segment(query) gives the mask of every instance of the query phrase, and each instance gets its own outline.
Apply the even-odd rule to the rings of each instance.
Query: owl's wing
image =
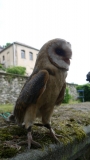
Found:
[[[60,92],[55,104],[58,105],[60,105],[62,102],[64,98],[65,91],[66,87],[66,82],[65,82]]]
[[[49,77],[49,73],[45,70],[42,70],[40,71],[36,74],[32,75],[31,79],[27,81],[27,82],[24,87],[23,87],[19,96],[16,102],[16,104],[14,110],[14,115],[16,115],[21,112],[24,112],[28,106],[30,106],[31,103],[36,103],[36,102],[38,99],[43,93],[45,89],[46,85],[47,82]]]

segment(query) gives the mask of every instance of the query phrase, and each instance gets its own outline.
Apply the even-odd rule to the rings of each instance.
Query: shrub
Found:
[[[69,90],[70,89],[66,88],[65,95],[64,96],[63,103],[69,103],[70,99],[71,99],[71,95],[69,94]]]
[[[4,70],[6,70],[2,65],[1,63],[0,66],[0,70],[6,71]]]
[[[9,73],[21,75],[25,75],[26,71],[26,68],[24,67],[18,66],[15,66],[7,68],[6,72]]]
[[[83,85],[79,85],[75,88],[78,90],[82,90],[83,88],[84,92],[84,101],[87,102],[85,101],[90,101],[90,84],[87,84]],[[82,96],[82,93],[79,93],[79,96]],[[82,102],[82,99],[81,100]]]

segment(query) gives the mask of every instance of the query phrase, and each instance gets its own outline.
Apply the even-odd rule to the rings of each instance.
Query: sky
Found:
[[[35,48],[39,49],[41,48],[43,44],[52,39],[57,38],[61,38],[71,42],[73,54],[70,67],[66,81],[69,83],[81,84],[85,84],[89,82],[86,81],[86,75],[90,70],[90,16],[90,0],[0,0],[0,45],[2,46],[9,42],[10,43],[12,43],[16,41],[22,43],[29,45]]]

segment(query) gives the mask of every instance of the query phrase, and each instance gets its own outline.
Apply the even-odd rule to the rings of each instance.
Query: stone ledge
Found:
[[[59,112],[60,120],[60,122],[63,118],[63,121],[67,119],[68,124],[70,125],[69,121],[68,123],[68,118],[72,120],[75,120],[76,122],[80,123],[81,126],[83,126],[83,129],[86,134],[86,137],[79,141],[72,136],[73,139],[71,143],[69,142],[68,141],[67,145],[61,143],[60,145],[52,144],[49,145],[49,147],[42,149],[44,150],[36,149],[32,149],[21,154],[19,154],[15,157],[11,158],[10,160],[44,160],[84,160],[83,157],[89,157],[85,160],[90,160],[90,150],[88,152],[88,150],[90,146],[90,112],[90,104],[88,101],[87,103],[83,103],[71,105],[61,106],[61,107],[57,109],[57,106],[55,109],[55,115],[53,115],[53,121],[55,122],[54,116],[56,116]],[[87,124],[85,121],[87,118],[88,126]],[[56,119],[57,123],[59,123],[58,120],[57,120]],[[59,117],[57,118],[58,119],[59,119]],[[86,124],[87,126],[85,126]],[[73,119],[72,118],[73,116]],[[71,129],[72,131],[72,128]],[[88,156],[87,155],[88,153]]]
[[[20,154],[15,157],[10,159],[11,160],[43,160],[41,159],[46,160],[75,160],[80,157],[84,155],[86,152],[88,147],[90,147],[90,126],[86,126],[88,127],[84,127],[84,131],[85,131],[87,136],[86,137],[83,141],[79,142],[75,140],[71,143],[70,143],[65,146],[61,144],[59,145],[53,144],[48,147],[50,148],[46,148],[43,150],[38,149],[36,150],[32,149],[29,151],[27,151],[22,154]]]
[[[63,138],[60,138],[60,146],[59,144],[57,145],[52,142],[48,143],[47,143],[47,139],[44,139],[42,142],[42,139],[38,139],[40,138],[40,135],[43,135],[44,137],[46,129],[44,128],[34,127],[33,130],[34,133],[38,133],[39,137],[37,140],[41,145],[44,144],[42,149],[32,149],[32,147],[30,151],[25,150],[23,153],[19,154],[18,154],[14,157],[6,160],[48,160],[90,160],[90,102],[85,102],[87,103],[80,103],[71,105],[69,104],[64,106],[64,105],[56,107],[55,107],[53,116],[52,117],[52,126],[54,130],[55,130],[57,134],[63,134]],[[34,136],[33,134],[33,138],[35,138]],[[86,132],[86,137],[85,135]],[[66,144],[67,141],[67,146]]]
[[[7,76],[5,77],[10,76],[17,77],[28,78],[28,76],[18,75],[19,74],[14,74],[3,72],[0,71],[0,77],[3,76]]]

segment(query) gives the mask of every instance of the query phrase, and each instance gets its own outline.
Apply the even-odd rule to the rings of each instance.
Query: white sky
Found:
[[[71,43],[73,52],[73,57],[72,57],[70,69],[68,73],[67,82],[72,83],[83,84],[88,83],[86,80],[86,75],[90,70],[90,16],[90,0],[0,0],[0,45],[4,45],[8,42],[13,43],[11,42],[17,41],[29,45],[38,49],[40,49],[44,43],[51,39],[57,38],[61,38],[65,39]]]

